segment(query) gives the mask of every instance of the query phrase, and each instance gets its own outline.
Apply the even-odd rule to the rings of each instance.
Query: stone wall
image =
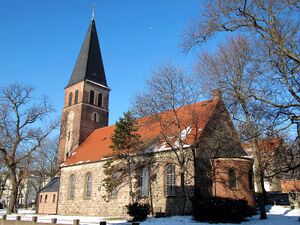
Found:
[[[117,196],[112,199],[103,186],[103,179],[105,178],[103,166],[106,161],[100,161],[100,162],[78,165],[66,167],[61,169],[60,187],[58,209],[58,214],[65,215],[116,216],[127,215],[126,205],[130,202],[129,189],[128,184],[124,184],[118,191]],[[180,189],[180,184],[179,167],[175,165],[175,172],[176,176],[175,180],[176,186],[176,195],[171,197],[166,197],[165,184],[165,166],[169,163],[176,163],[175,154],[171,152],[155,154],[156,160],[160,162],[157,163],[155,173],[155,180],[151,182],[151,187],[153,207],[155,212],[164,212],[171,215],[178,214],[180,209],[178,205],[182,198],[179,197]],[[190,171],[186,175],[187,198],[186,207],[186,211],[191,213],[191,204],[190,199],[193,193],[191,190],[193,186],[193,180],[191,175],[193,170],[190,164]],[[84,193],[85,187],[85,177],[87,173],[92,173],[92,194],[91,198],[86,198]],[[69,179],[72,174],[74,174],[76,178],[76,186],[74,199],[70,199],[69,194]],[[138,199],[141,202],[150,203],[150,196]]]
[[[61,183],[59,195],[58,214],[65,215],[115,216],[127,215],[126,205],[130,202],[129,189],[128,184],[124,184],[118,191],[117,196],[113,198],[107,192],[103,186],[103,179],[105,178],[103,165],[105,164],[105,161],[98,161],[100,162],[65,167],[61,169]],[[163,212],[169,215],[180,214],[180,207],[183,199],[180,195],[180,171],[173,151],[155,153],[155,160],[157,163],[152,166],[155,179],[151,183],[152,201],[154,212]],[[214,164],[215,172],[218,176],[215,180],[222,180],[225,182],[216,182],[213,186],[213,193],[218,196],[223,197],[227,197],[237,199],[246,199],[251,206],[255,206],[254,195],[254,191],[249,189],[249,185],[248,172],[252,165],[252,161],[247,159],[217,159]],[[192,208],[191,199],[193,196],[194,179],[193,178],[193,163],[191,160],[187,165],[188,170],[185,174],[186,195],[186,202],[185,213],[191,213]],[[175,196],[166,196],[166,178],[165,167],[170,163],[175,164]],[[229,167],[236,167],[238,176],[238,188],[233,190],[228,188],[228,180],[227,171]],[[92,193],[91,198],[86,198],[84,193],[85,187],[85,177],[88,173],[92,173]],[[69,179],[73,173],[76,178],[76,187],[74,200],[69,198]],[[146,197],[139,197],[139,202],[151,203],[150,195]],[[136,187],[136,193],[139,193],[139,187]]]

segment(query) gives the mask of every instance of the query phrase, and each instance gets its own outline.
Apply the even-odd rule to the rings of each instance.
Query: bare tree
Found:
[[[269,96],[262,96],[258,93],[254,97],[257,99],[277,108],[279,114],[286,115],[290,122],[297,124],[298,137],[300,133],[299,119],[300,115],[300,95],[299,88],[300,80],[299,31],[300,25],[299,14],[300,0],[269,0],[265,1],[259,0],[214,0],[212,1],[206,1],[204,13],[196,20],[190,24],[184,33],[182,45],[183,49],[187,51],[206,42],[215,37],[215,35],[221,32],[241,32],[249,36],[256,44],[255,48],[256,52],[257,60],[267,68],[264,79],[269,81],[269,90],[274,84],[276,88],[271,90],[276,96],[270,99]]]
[[[199,62],[197,67],[203,88],[210,89],[219,89],[223,94],[224,99],[235,121],[238,126],[241,139],[250,143],[251,148],[253,152],[255,176],[257,187],[258,198],[260,207],[261,219],[266,219],[266,213],[264,205],[265,194],[264,184],[263,150],[258,142],[266,136],[267,132],[275,127],[282,122],[275,116],[273,111],[262,102],[257,102],[252,96],[259,92],[262,96],[263,85],[267,85],[263,79],[264,69],[261,64],[256,62],[254,51],[245,37],[237,37],[230,40],[226,43],[220,46],[215,54],[205,52],[200,55]]]
[[[188,164],[191,159],[192,152],[186,149],[186,137],[191,131],[192,123],[198,121],[195,114],[193,118],[193,112],[197,112],[191,105],[189,112],[184,112],[189,115],[189,119],[186,115],[183,117],[181,111],[182,107],[196,102],[199,98],[200,93],[197,88],[195,88],[193,80],[188,76],[183,74],[181,69],[169,63],[170,64],[165,64],[153,72],[153,76],[146,82],[146,91],[135,96],[134,110],[137,115],[141,117],[146,117],[144,122],[149,127],[157,125],[160,128],[154,127],[152,129],[160,129],[159,133],[152,137],[147,141],[154,143],[159,146],[164,145],[172,151],[180,168],[180,177],[181,207],[180,211],[183,215],[185,211],[186,197],[185,176]],[[192,117],[195,121],[191,121]]]
[[[291,179],[299,177],[300,173],[299,160],[300,162],[300,151],[297,145],[292,141],[288,139],[287,135],[282,134],[278,134],[275,136],[274,134],[265,140],[263,144],[260,145],[264,147],[263,162],[266,173],[266,178],[271,180],[278,177],[284,179]]]
[[[47,98],[42,98],[41,102],[35,102],[31,96],[33,89],[29,86],[18,84],[17,83],[1,89],[0,94],[0,147],[1,159],[8,171],[11,184],[11,192],[7,212],[8,213],[17,212],[15,207],[18,190],[17,172],[20,168],[20,165],[30,158],[35,151],[37,151],[42,144],[43,140],[57,127],[57,123],[50,122],[48,118],[49,114],[53,112],[52,108],[49,104]]]
[[[57,161],[57,155],[58,149],[59,139],[58,135],[50,138],[46,138],[42,143],[40,147],[32,156],[30,171],[31,171],[37,174],[41,177],[46,178],[52,178],[56,175],[58,168],[56,161]]]

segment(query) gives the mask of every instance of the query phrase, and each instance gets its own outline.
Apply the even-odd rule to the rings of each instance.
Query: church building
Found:
[[[110,89],[107,83],[94,17],[92,19],[86,35],[69,82],[65,88],[64,106],[62,113],[62,122],[58,155],[58,162],[60,166],[57,206],[56,213],[62,215],[111,216],[121,216],[127,214],[126,206],[130,203],[131,198],[128,183],[116,188],[109,194],[104,186],[105,175],[104,170],[105,163],[109,160],[108,156],[112,153],[111,144],[111,137],[115,129],[114,125],[108,126],[109,110],[109,97]],[[178,112],[178,116],[187,122],[186,129],[182,131],[185,135],[185,150],[192,153],[191,149],[195,149],[195,159],[187,163],[186,180],[186,187],[187,191],[185,212],[190,214],[192,209],[191,202],[194,185],[202,186],[202,179],[192,179],[199,176],[194,168],[198,166],[202,154],[210,149],[213,181],[210,192],[215,196],[246,200],[251,207],[255,205],[252,175],[252,162],[242,148],[231,120],[222,99],[221,93],[216,92],[211,99],[182,107]],[[164,213],[168,215],[174,215],[179,213],[180,191],[180,169],[176,160],[176,156],[162,140],[145,150],[145,154],[151,153],[158,163],[155,168],[155,178],[150,180],[147,167],[141,169],[137,180],[139,192],[138,201],[145,203],[151,203],[154,213]],[[157,123],[149,124],[145,122],[147,118],[138,119],[139,128],[138,132],[143,140],[157,139],[162,130]],[[217,142],[222,144],[216,150],[212,150]],[[170,117],[169,113],[165,112],[161,115],[166,118]],[[46,201],[42,203],[45,209]],[[40,213],[47,213],[45,210]],[[196,140],[197,145],[192,140]]]

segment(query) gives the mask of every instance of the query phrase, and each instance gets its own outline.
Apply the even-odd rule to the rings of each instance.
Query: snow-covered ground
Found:
[[[259,220],[259,216],[254,216],[247,221],[241,224],[248,225],[300,225],[299,216],[300,218],[300,209],[296,209],[292,210],[287,207],[278,206],[274,206],[268,211],[268,220]],[[38,222],[50,223],[51,218],[57,218],[57,222],[61,224],[72,224],[73,219],[79,219],[81,225],[94,224],[99,224],[100,221],[106,220],[108,224],[127,223],[125,219],[97,217],[70,216],[50,215],[36,215],[33,211],[27,210],[19,210],[18,216],[20,214],[23,220],[31,220],[33,216],[38,216]],[[195,224],[204,225],[212,225],[208,223],[199,223],[193,220],[192,221],[192,217],[186,216],[173,216],[175,217],[159,218],[149,218],[145,221],[140,224],[143,225],[197,225]],[[11,214],[13,215],[8,215],[7,219],[12,220],[16,218],[16,214]],[[4,210],[0,210],[0,215],[6,214]],[[230,225],[229,223],[225,225]]]

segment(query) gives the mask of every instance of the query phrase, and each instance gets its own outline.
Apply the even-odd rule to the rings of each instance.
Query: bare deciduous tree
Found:
[[[246,38],[238,37],[229,40],[226,44],[220,46],[215,54],[205,52],[200,55],[198,66],[199,77],[203,88],[209,89],[219,89],[223,94],[224,99],[235,121],[239,128],[240,136],[243,140],[250,143],[253,154],[254,161],[255,179],[257,186],[257,190],[261,216],[262,220],[266,218],[266,213],[264,205],[264,182],[263,153],[259,141],[263,138],[269,130],[277,126],[278,119],[274,113],[265,103],[256,101],[252,96],[262,92],[265,82],[263,79],[264,69],[261,64],[256,62],[253,48],[250,45]]]
[[[191,77],[184,75],[181,69],[171,64],[165,64],[153,72],[153,76],[146,82],[146,88],[144,92],[135,96],[134,111],[138,116],[148,118],[144,121],[149,126],[158,125],[159,128],[153,126],[153,129],[158,129],[161,131],[154,137],[147,141],[155,143],[155,145],[164,145],[172,151],[180,168],[180,177],[181,207],[180,211],[183,215],[185,211],[186,198],[185,175],[187,170],[187,166],[191,158],[192,152],[186,149],[186,137],[191,131],[192,124],[197,121],[196,114],[194,117],[194,121],[189,121],[193,118],[192,114],[197,111],[191,107],[190,111],[185,113],[190,115],[188,120],[180,112],[182,107],[197,102],[199,99],[200,91],[195,86]]]
[[[214,0],[212,1],[206,1],[205,9],[199,20],[197,20],[190,24],[184,33],[182,45],[183,49],[187,51],[208,41],[221,32],[241,32],[249,36],[256,44],[255,48],[258,62],[264,65],[266,69],[265,78],[270,84],[275,84],[276,88],[270,90],[277,95],[270,99],[269,96],[262,96],[258,93],[254,97],[257,99],[277,108],[279,114],[286,115],[290,122],[297,123],[298,137],[300,133],[299,118],[300,120],[300,95],[299,88],[300,80],[299,31],[300,25],[299,14],[300,0],[280,0],[276,1],[270,0],[265,1],[259,0]]]
[[[29,86],[18,84],[18,83],[2,88],[0,92],[0,147],[1,159],[8,171],[11,184],[11,192],[7,209],[7,213],[11,213],[16,211],[16,206],[15,208],[18,190],[17,172],[20,166],[31,157],[33,153],[41,147],[43,140],[57,127],[57,123],[50,122],[48,117],[53,111],[52,107],[50,106],[47,98],[42,98],[41,102],[35,102],[31,96],[33,89]]]

